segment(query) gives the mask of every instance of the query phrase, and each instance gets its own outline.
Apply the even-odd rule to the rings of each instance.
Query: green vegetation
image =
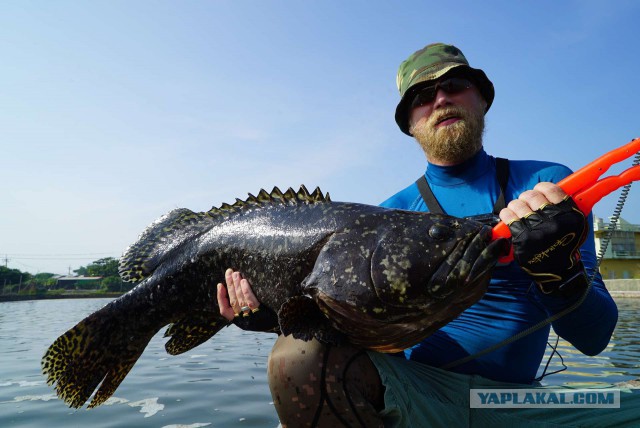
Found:
[[[123,282],[118,275],[118,259],[109,257],[97,260],[86,266],[82,266],[74,271],[76,277],[100,277],[94,280],[88,279],[68,280],[64,281],[52,273],[43,273],[33,274],[15,269],[0,266],[0,284],[1,290],[0,295],[50,295],[70,293],[81,291],[88,291],[100,293],[113,292],[125,292],[133,288],[134,284]]]

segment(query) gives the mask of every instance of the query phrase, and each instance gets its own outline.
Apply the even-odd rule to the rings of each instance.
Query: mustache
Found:
[[[460,107],[454,106],[450,106],[433,113],[429,119],[429,125],[434,126],[446,118],[454,116],[459,117],[464,120],[468,120],[468,116],[467,111]]]

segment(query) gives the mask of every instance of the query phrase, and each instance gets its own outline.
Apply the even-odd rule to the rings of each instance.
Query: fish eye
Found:
[[[429,236],[436,240],[442,240],[450,238],[453,234],[453,233],[450,227],[437,223],[429,228]]]

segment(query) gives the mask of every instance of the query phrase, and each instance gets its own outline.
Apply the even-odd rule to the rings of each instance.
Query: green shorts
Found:
[[[475,375],[467,375],[450,372],[400,358],[369,351],[369,356],[379,371],[384,388],[385,409],[381,413],[386,427],[488,427],[492,428],[511,427],[640,427],[640,389],[630,389],[608,384],[588,387],[597,389],[610,388],[620,390],[620,408],[595,408],[591,407],[571,408],[546,407],[542,408],[470,408],[470,389],[533,389],[532,385],[512,384],[494,381]],[[538,386],[535,390],[575,390],[576,386]]]

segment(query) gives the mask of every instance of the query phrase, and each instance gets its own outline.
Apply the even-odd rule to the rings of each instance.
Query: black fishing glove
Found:
[[[280,329],[279,326],[278,317],[275,311],[264,305],[260,305],[258,308],[251,311],[244,312],[236,315],[232,321],[235,325],[244,330],[279,333]]]
[[[581,262],[579,249],[586,238],[588,227],[585,216],[577,207],[571,198],[567,197],[562,202],[544,206],[528,216],[512,222],[509,226],[511,231],[514,250],[514,257],[519,264],[534,280],[542,293],[555,296],[570,297],[577,295],[587,287],[587,281],[583,263]]]

